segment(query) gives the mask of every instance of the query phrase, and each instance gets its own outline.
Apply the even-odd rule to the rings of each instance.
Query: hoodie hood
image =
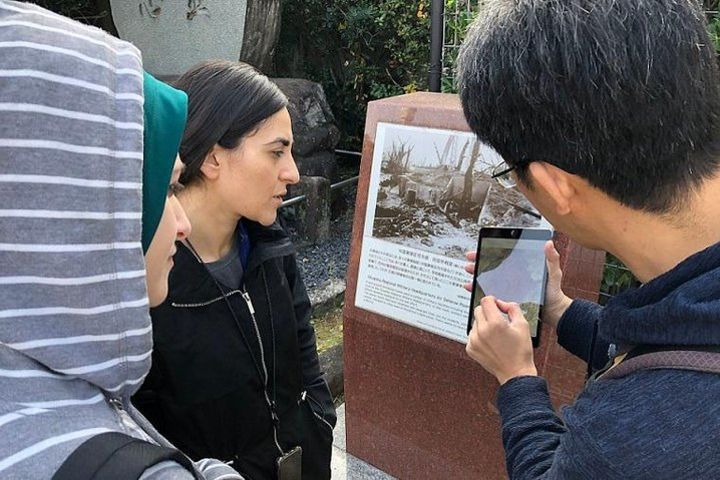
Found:
[[[88,386],[98,387],[108,395],[125,398],[135,392],[149,371],[152,343],[141,236],[143,138],[143,78],[140,53],[131,45],[28,4],[0,1],[0,40],[16,46],[0,54],[0,99],[3,110],[0,125],[0,356],[0,396],[21,403],[41,398],[45,401],[102,401]]]
[[[617,296],[610,300],[601,315],[598,333],[603,339],[617,344],[632,345],[648,344],[653,345],[720,345],[720,244],[716,244],[687,258],[673,269],[638,288]]]
[[[161,219],[167,197],[167,191],[175,161],[177,156],[186,122],[188,101],[187,94],[159,81],[145,71],[144,76],[144,106],[143,185],[142,238],[143,253],[147,251]]]

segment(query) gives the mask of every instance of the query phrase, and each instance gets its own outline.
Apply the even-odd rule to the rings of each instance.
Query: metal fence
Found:
[[[448,93],[455,92],[455,64],[460,46],[464,39],[467,28],[483,3],[483,0],[445,0],[444,23],[442,70],[442,80],[441,85],[442,91]]]
[[[604,270],[599,293],[599,303],[604,306],[608,300],[614,296],[627,290],[639,287],[640,283],[631,272],[624,264],[608,253],[606,256],[606,262],[604,266]]]

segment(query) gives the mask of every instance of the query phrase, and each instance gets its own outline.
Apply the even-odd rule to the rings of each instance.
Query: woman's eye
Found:
[[[180,192],[184,190],[185,186],[178,182],[174,182],[176,183],[171,183],[169,186],[168,192],[168,196],[171,196],[179,194]]]
[[[279,158],[284,154],[284,150],[277,150],[273,152],[274,155]]]

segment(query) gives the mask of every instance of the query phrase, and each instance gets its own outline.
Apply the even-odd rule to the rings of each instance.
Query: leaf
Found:
[[[152,10],[151,14],[154,18],[160,15],[162,11],[161,7],[158,6]]]

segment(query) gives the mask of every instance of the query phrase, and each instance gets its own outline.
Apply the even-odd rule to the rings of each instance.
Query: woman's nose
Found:
[[[299,177],[300,177],[298,169],[292,154],[288,155],[289,161],[281,173],[281,180],[289,184],[297,184],[299,181]]]
[[[192,227],[190,222],[182,206],[178,200],[174,197],[170,198],[174,203],[173,207],[175,210],[176,219],[177,223],[177,239],[182,240],[188,237],[191,233]]]

